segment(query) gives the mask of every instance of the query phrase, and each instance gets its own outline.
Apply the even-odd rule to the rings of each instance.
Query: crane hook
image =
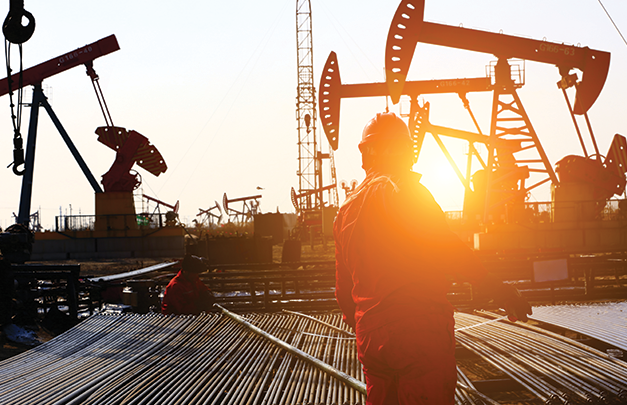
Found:
[[[8,167],[12,166],[13,173],[19,176],[24,175],[25,169],[21,170],[20,171],[18,167],[24,164],[25,162],[23,146],[23,141],[20,135],[19,136],[14,137],[14,149],[13,154],[14,158],[12,163]]]
[[[9,42],[16,44],[21,44],[29,40],[33,34],[35,29],[35,20],[32,14],[24,9],[24,0],[10,0],[10,8],[7,16],[3,23],[2,30],[5,37]],[[25,18],[29,21],[26,26],[22,25],[22,19]]]

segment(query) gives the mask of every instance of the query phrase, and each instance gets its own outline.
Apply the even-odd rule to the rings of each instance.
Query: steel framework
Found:
[[[296,15],[298,77],[296,108],[296,116],[298,124],[298,130],[299,166],[297,174],[299,178],[299,195],[307,196],[298,200],[298,211],[317,209],[324,207],[322,170],[324,159],[329,159],[331,170],[331,181],[333,185],[337,184],[333,153],[322,153],[320,144],[317,139],[316,130],[317,114],[313,67],[313,51],[311,5],[310,0],[297,0]],[[338,205],[337,187],[332,187],[329,193],[329,205]]]

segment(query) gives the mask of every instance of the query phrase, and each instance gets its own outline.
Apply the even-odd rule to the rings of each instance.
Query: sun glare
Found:
[[[430,191],[443,210],[448,211],[461,210],[463,205],[464,186],[452,167],[442,152],[436,146],[435,150],[434,148],[426,146],[422,151],[414,170],[422,175],[421,183]],[[459,168],[465,176],[465,167],[464,158],[454,158]]]

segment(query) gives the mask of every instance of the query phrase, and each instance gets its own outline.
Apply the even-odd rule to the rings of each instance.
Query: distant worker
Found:
[[[182,262],[182,268],[174,278],[170,281],[165,290],[162,305],[162,314],[190,314],[197,315],[204,311],[207,312],[211,310],[215,299],[209,288],[200,280],[199,275],[207,269],[201,258],[191,255],[186,255]]]
[[[453,405],[456,382],[456,368],[453,309],[446,296],[452,279],[459,282],[469,281],[507,311],[511,320],[526,321],[532,309],[513,287],[486,279],[486,271],[472,251],[449,229],[443,212],[430,193],[419,181],[420,175],[411,171],[414,161],[412,142],[406,124],[393,113],[379,113],[365,126],[359,146],[366,178],[344,202],[335,220],[334,233],[336,248],[336,297],[346,323],[356,330],[358,355],[366,377],[368,405],[408,404]]]

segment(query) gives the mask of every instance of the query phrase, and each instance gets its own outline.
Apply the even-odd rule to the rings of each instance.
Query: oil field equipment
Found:
[[[599,222],[609,199],[624,192],[627,157],[627,143],[622,135],[616,134],[606,157],[600,153],[587,113],[600,94],[609,72],[610,54],[599,50],[433,23],[424,21],[424,1],[403,0],[398,7],[388,33],[385,55],[386,83],[342,84],[336,55],[332,52],[327,60],[320,82],[320,112],[323,128],[330,142],[338,146],[340,99],[354,97],[389,96],[395,105],[403,95],[410,97],[409,127],[414,139],[414,151],[417,159],[427,132],[431,134],[465,187],[463,221],[466,240],[478,249],[489,251],[501,250],[591,252],[624,250],[619,223],[602,226]],[[559,161],[554,170],[517,92],[524,84],[524,60],[556,65],[560,79],[556,86],[563,94],[583,150],[583,156],[568,156]],[[407,81],[407,75],[418,42],[495,55],[498,61],[489,64],[486,78],[421,81]],[[432,124],[429,119],[431,104],[427,102],[419,103],[417,96],[432,93],[457,93],[475,126],[476,133]],[[479,91],[492,91],[492,107],[489,133],[485,135],[471,109],[466,94]],[[443,136],[469,142],[465,174],[457,165],[442,140]],[[537,205],[531,206],[526,202],[530,192],[543,185],[550,185],[552,197],[549,208],[541,212]],[[577,117],[584,118],[595,152],[587,152]],[[575,89],[574,103],[570,100],[566,89]],[[481,156],[479,145],[487,148],[487,156]],[[584,72],[580,81],[574,69]]]
[[[576,98],[572,110],[565,90],[564,94],[571,113],[585,116],[601,92],[609,70],[610,53],[591,49],[488,32],[427,22],[423,20],[424,10],[424,1],[417,2],[405,0],[400,3],[391,24],[386,45],[386,79],[392,101],[396,103],[400,97],[417,42],[491,54],[495,55],[498,60],[490,69],[493,85],[492,115],[485,187],[484,220],[505,204],[523,203],[528,192],[548,181],[558,187],[559,181],[553,169],[516,91],[521,85],[508,60],[517,58],[556,65],[562,78],[559,84],[563,90],[568,87],[576,87]],[[577,83],[577,75],[569,73],[576,68],[583,72],[582,80]],[[497,147],[496,141],[506,141],[507,146]],[[537,174],[536,179],[531,179],[531,173]],[[531,184],[525,185],[527,178]]]
[[[209,208],[205,209],[199,208],[199,213],[195,216],[202,218],[200,223],[208,227],[213,226],[215,220],[215,224],[219,224],[223,216],[222,211],[218,202],[214,201],[215,205]],[[219,212],[219,216],[211,211],[217,210]]]
[[[259,200],[263,195],[258,195],[229,199],[226,193],[223,194],[223,206],[224,211],[229,217],[229,221],[243,223],[251,221],[258,211],[259,205]],[[237,209],[232,206],[233,203],[241,203],[241,209]]]
[[[153,202],[157,204],[152,214],[157,213],[161,214],[160,207],[163,206],[171,210],[165,212],[166,222],[167,226],[175,226],[178,219],[179,201],[172,205],[150,196],[143,194],[143,198],[148,202]],[[138,217],[138,224],[143,225],[147,225],[152,215],[140,214]],[[140,216],[146,219],[146,221],[140,222]],[[157,216],[161,219],[161,215]]]
[[[336,212],[338,204],[337,182],[333,151],[338,148],[337,139],[328,136],[330,148],[328,153],[322,153],[322,144],[317,137],[317,106],[313,67],[313,46],[311,4],[311,0],[296,0],[297,61],[298,65],[298,80],[296,104],[296,114],[298,125],[298,143],[299,153],[298,158],[299,166],[297,174],[299,179],[298,192],[292,191],[291,198],[298,214],[301,234],[311,237],[319,234],[330,236],[331,230],[322,219],[324,210]],[[325,160],[330,164],[330,185],[324,186],[323,169]],[[327,190],[327,198],[323,197]]]
[[[29,221],[32,190],[33,176],[39,107],[44,107],[83,172],[87,178],[95,193],[100,193],[102,190],[51,107],[42,89],[42,83],[44,79],[80,65],[91,62],[97,58],[116,51],[120,49],[116,37],[112,35],[98,41],[57,57],[33,67],[25,70],[20,74],[15,74],[0,81],[0,96],[5,95],[17,89],[31,85],[33,86],[33,97],[31,105],[31,112],[23,171],[18,174],[23,174],[20,207],[17,222],[28,225]],[[16,165],[14,161],[14,171],[19,170]]]
[[[82,255],[93,257],[116,255],[135,255],[135,251],[144,256],[183,254],[184,247],[182,230],[147,229],[140,227],[145,221],[144,217],[137,219],[132,193],[141,183],[141,177],[131,169],[136,164],[156,176],[167,170],[167,165],[158,150],[142,135],[136,131],[114,126],[109,110],[103,96],[93,64],[94,60],[120,49],[116,37],[111,35],[102,39],[0,80],[0,96],[31,85],[34,87],[25,157],[21,159],[21,137],[15,145],[13,171],[23,177],[17,223],[29,226],[39,108],[44,107],[94,191],[96,212],[95,218],[84,216],[57,217],[56,232],[36,233],[33,254],[39,259],[65,259]],[[42,89],[42,80],[80,65],[85,65],[87,74],[91,79],[99,103],[105,119],[106,126],[97,129],[98,140],[116,152],[116,158],[111,168],[102,178],[103,189],[95,178],[51,107]],[[149,236],[151,241],[143,239]],[[110,238],[126,238],[116,240]]]

